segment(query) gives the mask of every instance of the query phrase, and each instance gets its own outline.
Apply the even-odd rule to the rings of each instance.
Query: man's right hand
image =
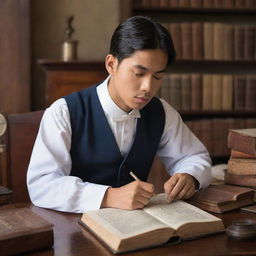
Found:
[[[101,206],[101,208],[105,208],[107,207],[123,209],[128,210],[140,209],[147,205],[154,194],[154,188],[153,184],[141,181],[135,181],[130,183],[119,188],[108,188],[103,199]]]

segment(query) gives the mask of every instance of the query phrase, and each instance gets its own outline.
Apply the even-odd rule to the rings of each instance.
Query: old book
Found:
[[[192,24],[187,22],[183,22],[182,24],[181,22],[181,36],[182,42],[181,40],[182,48],[182,56],[184,60],[191,60],[193,56],[192,55]]]
[[[216,60],[223,60],[224,58],[224,39],[223,41],[224,35],[224,24],[220,23],[214,23],[213,26],[213,59]]]
[[[12,191],[9,189],[5,187],[1,186],[0,187],[0,205],[2,205],[10,203],[12,198]]]
[[[85,226],[111,249],[114,253],[118,253],[136,250],[144,248],[153,247],[165,244],[169,242],[180,242],[185,240],[199,237],[214,233],[220,232],[224,230],[222,220],[183,201],[174,202],[170,204],[166,202],[164,194],[160,194],[152,198],[151,202],[144,209],[131,211],[109,208],[85,212],[79,222]]]
[[[255,38],[256,34],[255,26],[247,25],[245,25],[244,30],[244,59],[247,60],[252,60],[254,59],[255,51]]]
[[[225,110],[232,110],[233,108],[233,79],[232,75],[223,75],[222,78],[222,109]]]
[[[179,5],[179,0],[169,0],[169,6],[172,7],[178,7]]]
[[[214,0],[203,0],[203,7],[206,8],[212,8],[214,3]]]
[[[224,60],[233,60],[234,58],[234,29],[233,25],[225,24],[224,27]]]
[[[231,149],[231,153],[230,154],[231,158],[239,158],[252,159],[256,159],[256,154],[246,154],[246,153]]]
[[[0,242],[1,254],[5,255],[9,255],[18,254],[26,252],[40,249],[49,248],[53,246],[53,231],[52,224],[40,217],[27,207],[21,207],[21,208],[11,205],[0,207]]]
[[[256,204],[253,205],[241,208],[241,210],[247,211],[250,212],[256,213]]]
[[[245,98],[245,109],[248,110],[256,110],[256,76],[254,75],[247,75],[246,81]]]
[[[193,22],[192,25],[192,54],[193,60],[202,60],[203,58],[203,52],[204,48],[203,41],[203,23],[201,22]]]
[[[188,201],[198,207],[202,209],[216,213],[222,213],[245,206],[249,205],[253,203],[254,192],[252,189],[243,187],[222,184],[220,185],[211,185],[207,188],[199,191]]]
[[[246,83],[246,76],[242,75],[238,75],[234,76],[234,109],[237,110],[244,110],[245,108],[245,101]]]
[[[190,1],[192,0],[179,0],[179,7],[186,8],[190,7]]]
[[[170,31],[173,41],[177,56],[177,59],[183,59],[182,50],[181,30],[181,26],[180,23],[170,23],[169,27],[169,31]]]
[[[226,184],[242,186],[254,188],[256,189],[256,175],[239,175],[228,172],[228,170],[225,170],[225,174],[224,179]]]
[[[202,82],[201,75],[199,74],[191,74],[191,110],[201,110],[202,108]]]
[[[213,32],[213,23],[208,22],[204,22],[206,23],[203,23],[204,29],[204,59],[207,60],[213,60],[213,43],[214,39]]]
[[[180,110],[181,108],[181,76],[178,74],[172,74],[169,76],[170,92],[170,103],[176,110]]]
[[[234,54],[235,60],[243,60],[244,58],[244,26],[240,25],[235,25],[234,28]]]
[[[190,7],[193,8],[201,8],[203,5],[203,0],[192,0],[190,3]]]
[[[235,0],[226,0],[224,1],[223,2],[223,7],[229,9],[231,9],[235,7]]]
[[[182,74],[181,79],[181,109],[184,110],[190,110],[191,108],[191,80],[190,75],[186,74]]]
[[[237,158],[233,158],[228,160],[228,172],[231,173],[239,175],[256,175],[256,159],[251,159]]]
[[[222,85],[222,76],[220,75],[214,74],[212,77],[212,104],[211,109],[214,110],[221,110],[222,108],[222,90],[223,92]]]
[[[228,134],[228,146],[229,148],[249,154],[253,155],[256,154],[256,128],[250,128],[248,129],[231,129]]]
[[[210,75],[206,74],[208,75],[203,75],[202,84],[202,109],[205,110],[211,110],[212,108],[212,86],[213,88],[212,81],[212,75]]]

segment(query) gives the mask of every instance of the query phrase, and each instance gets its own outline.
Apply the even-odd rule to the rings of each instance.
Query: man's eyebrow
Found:
[[[135,68],[138,68],[145,71],[149,71],[149,69],[143,66],[139,65],[134,65]],[[163,73],[167,71],[166,67],[165,69],[160,70],[155,72],[156,73]]]

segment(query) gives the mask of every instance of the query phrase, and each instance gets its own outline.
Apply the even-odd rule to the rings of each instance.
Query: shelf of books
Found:
[[[176,62],[170,68],[158,96],[169,102],[181,115],[183,119],[193,132],[198,136],[208,149],[213,159],[228,159],[231,150],[227,148],[227,138],[229,129],[256,128],[256,10],[256,0],[132,0],[130,6],[129,15],[145,15],[153,18],[162,24],[168,29],[172,36],[177,54]]]

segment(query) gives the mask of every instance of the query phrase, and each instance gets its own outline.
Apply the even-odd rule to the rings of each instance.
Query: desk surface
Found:
[[[36,213],[50,222],[54,224],[54,247],[55,248],[31,253],[28,255],[43,256],[53,255],[58,256],[84,255],[105,256],[114,255],[108,250],[92,235],[81,227],[78,223],[78,219],[80,218],[81,214],[64,213],[43,209],[31,205],[31,209]],[[189,255],[256,255],[256,240],[252,241],[237,241],[231,239],[224,233],[214,235],[194,240],[181,243],[181,244],[155,248],[131,253],[123,254],[121,255],[144,256],[154,256],[159,255],[163,256],[176,255],[174,256]],[[248,218],[252,219],[256,221],[256,214],[238,210],[216,216],[222,218],[225,226],[230,225],[233,220]]]

